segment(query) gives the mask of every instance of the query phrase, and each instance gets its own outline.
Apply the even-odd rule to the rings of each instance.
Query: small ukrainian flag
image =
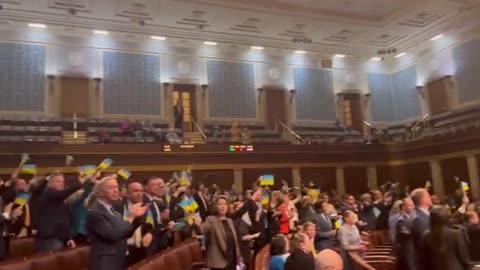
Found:
[[[461,183],[463,191],[467,192],[468,190],[469,192],[469,186],[467,182],[462,181]]]
[[[107,158],[103,160],[98,167],[98,169],[103,170],[107,169],[113,164],[113,160],[109,158]]]
[[[132,173],[129,171],[125,169],[122,168],[116,173],[120,176],[125,180],[128,180],[130,177]]]
[[[152,212],[149,210],[148,210],[146,218],[146,223],[149,224],[154,225],[154,220]]]
[[[265,194],[262,199],[261,204],[264,205],[268,205],[270,202],[270,198],[268,194]]]
[[[33,164],[23,164],[21,168],[21,172],[27,174],[33,174],[31,175],[37,174],[37,166]]]
[[[335,224],[335,228],[338,229],[343,225],[343,220],[341,219],[337,219],[334,224]]]
[[[95,174],[96,172],[96,167],[93,165],[84,165],[79,168],[79,171],[81,175],[88,175]]]
[[[191,179],[191,175],[186,171],[182,171],[180,179],[181,185],[190,186],[192,181]]]
[[[263,186],[273,186],[274,184],[274,176],[272,175],[264,175],[260,176],[260,185]]]
[[[21,206],[25,205],[29,200],[30,199],[30,195],[26,192],[22,192],[18,194],[14,201],[14,204]]]

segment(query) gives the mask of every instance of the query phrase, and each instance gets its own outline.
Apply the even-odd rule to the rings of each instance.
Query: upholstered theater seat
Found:
[[[18,238],[10,241],[9,254],[9,259],[24,258],[33,255],[34,251],[34,238]]]

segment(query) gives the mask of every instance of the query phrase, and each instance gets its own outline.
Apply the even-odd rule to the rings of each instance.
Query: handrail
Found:
[[[304,139],[293,130],[281,121],[277,119],[276,121],[282,126],[286,129],[292,134],[299,140],[302,142],[304,142]]]
[[[207,136],[206,135],[200,126],[195,120],[192,116],[191,118],[192,122],[197,129],[201,134],[203,138],[203,139],[207,139]]]
[[[366,121],[363,121],[363,124],[370,128],[371,128],[377,131],[378,132],[383,132],[383,130],[378,128],[374,126],[370,123]]]
[[[426,122],[429,118],[430,117],[430,113],[425,113],[427,114],[423,115],[421,119],[414,124],[411,128],[411,130],[413,130],[422,123],[422,124]]]

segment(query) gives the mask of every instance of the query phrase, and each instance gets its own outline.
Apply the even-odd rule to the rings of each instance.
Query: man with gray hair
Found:
[[[432,205],[431,197],[427,190],[423,188],[419,188],[412,191],[410,196],[415,206],[414,214],[415,216],[412,221],[411,232],[411,237],[413,244],[414,250],[420,250],[421,242],[422,238],[424,234],[430,227],[430,214],[429,210]],[[418,254],[415,258],[415,263],[417,268],[420,268],[420,264]]]
[[[105,269],[114,270],[122,270],[126,268],[127,241],[144,220],[144,216],[149,208],[148,204],[144,205],[140,202],[129,205],[128,215],[123,216],[113,208],[113,203],[118,202],[120,193],[118,183],[116,179],[112,177],[106,177],[99,182],[95,187],[94,193],[96,197],[96,201],[87,214],[87,228],[91,242],[89,270],[101,270]]]

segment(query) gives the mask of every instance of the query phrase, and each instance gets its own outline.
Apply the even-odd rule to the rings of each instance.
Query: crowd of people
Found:
[[[462,186],[448,199],[441,202],[425,188],[417,188],[411,192],[400,189],[398,184],[391,183],[371,189],[357,198],[349,194],[340,197],[335,191],[322,193],[314,183],[303,187],[288,187],[285,181],[277,191],[271,186],[262,186],[260,182],[245,192],[234,189],[222,190],[216,185],[208,187],[200,183],[186,184],[173,178],[166,182],[158,176],[140,180],[131,179],[123,180],[116,174],[93,173],[66,180],[64,175],[57,172],[45,177],[36,176],[26,180],[15,171],[9,180],[1,181],[2,214],[0,218],[0,231],[4,236],[0,241],[0,259],[7,258],[9,241],[17,237],[34,237],[36,252],[48,252],[84,244],[90,245],[90,269],[123,269],[173,245],[175,231],[184,239],[198,239],[205,252],[206,266],[212,269],[253,269],[251,262],[266,245],[270,243],[270,270],[320,269],[375,269],[362,257],[369,247],[363,236],[377,230],[388,230],[390,240],[394,247],[397,269],[408,270],[443,269],[447,270],[468,269],[472,260],[477,259],[474,240],[480,230],[478,213],[480,204],[470,202],[469,194]],[[316,255],[323,252],[339,253],[341,261],[326,261]]]

